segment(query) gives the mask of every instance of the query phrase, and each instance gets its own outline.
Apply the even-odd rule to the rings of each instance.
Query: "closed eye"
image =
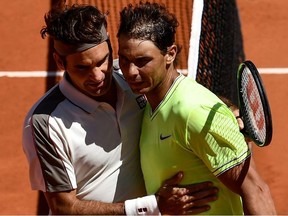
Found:
[[[140,57],[142,58],[137,58],[135,61],[135,65],[139,68],[143,67],[152,60],[150,59],[152,58],[146,57]]]
[[[75,68],[79,70],[83,70],[82,71],[90,69],[90,65],[75,65]]]
[[[108,62],[109,58],[109,52],[105,57],[96,64],[97,67],[99,67],[105,63],[106,62]]]
[[[93,68],[93,65],[89,63],[90,64],[86,64],[84,63],[85,64],[80,64],[73,66],[77,69],[82,71],[89,70],[91,68]],[[96,67],[100,67],[104,64],[109,61],[109,54],[107,54],[104,58],[96,63]]]

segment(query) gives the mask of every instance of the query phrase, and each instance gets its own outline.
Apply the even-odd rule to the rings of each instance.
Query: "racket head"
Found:
[[[245,127],[242,132],[247,136],[253,140],[255,144],[261,147],[269,145],[272,139],[273,130],[272,123],[272,119],[269,102],[266,93],[264,86],[259,73],[256,67],[252,62],[248,60],[240,64],[237,73],[238,103],[240,114],[244,122]]]

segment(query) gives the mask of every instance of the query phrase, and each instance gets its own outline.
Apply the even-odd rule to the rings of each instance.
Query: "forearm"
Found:
[[[241,195],[242,197],[243,203],[243,207],[245,215],[277,215],[276,211],[271,195],[269,188],[267,185],[263,184],[264,185],[257,185],[254,190],[246,194],[245,193]]]
[[[106,203],[94,201],[83,201],[79,200],[73,204],[71,210],[72,210],[71,214],[86,214],[86,215],[90,214],[113,215],[121,215],[125,214],[130,215],[136,215],[140,214],[145,215],[160,215],[156,199],[154,195],[149,195],[151,196],[147,196],[133,199],[127,200],[123,203]]]
[[[49,193],[45,193],[45,196],[52,214],[59,215],[63,214],[70,215],[123,215],[124,213],[124,203],[106,203],[97,201],[79,200],[76,196],[75,191],[69,191],[71,192]]]
[[[87,201],[79,200],[73,204],[71,210],[70,214],[77,215],[123,215],[125,214],[124,209],[124,203],[106,203],[94,201]]]
[[[270,190],[268,186],[262,179],[259,175],[256,170],[256,166],[252,157],[251,161],[249,173],[246,177],[242,185],[241,190],[241,195],[243,202],[243,207],[246,215],[276,215],[276,211],[275,207]]]
[[[52,214],[58,215],[62,214],[71,215],[124,215],[122,214],[133,215],[141,214],[150,215],[160,215],[156,199],[154,195],[128,200],[125,201],[125,203],[107,203],[96,201],[81,200],[76,197],[76,192],[74,189],[73,191],[61,192],[54,193],[46,192],[45,196]]]
[[[276,214],[274,203],[268,186],[263,180],[256,170],[255,164],[252,157],[241,164],[229,170],[220,176],[219,175],[219,179],[232,191],[240,195],[242,199],[244,213],[247,215],[272,215]]]

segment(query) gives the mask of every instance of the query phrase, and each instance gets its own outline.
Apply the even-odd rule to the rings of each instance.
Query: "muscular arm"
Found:
[[[211,182],[206,182],[190,185],[183,187],[178,186],[183,177],[183,173],[178,173],[177,175],[167,180],[159,190],[157,194],[157,200],[159,209],[162,214],[196,214],[210,210],[208,203],[216,200],[217,198],[218,189],[214,187]],[[91,201],[79,200],[76,196],[76,190],[61,192],[53,192],[55,193],[48,192],[44,193],[49,206],[53,214],[69,214],[78,215],[83,214],[87,215],[92,214],[110,215],[115,214],[119,215],[124,214],[124,203],[107,203],[96,201]]]
[[[260,176],[256,169],[256,166],[252,156],[243,163],[236,167],[222,174],[219,178],[229,189],[238,194],[242,197],[243,202],[243,206],[245,214],[276,214],[274,203],[270,193],[270,189]],[[238,118],[239,114],[239,110],[231,101],[223,97],[219,98],[230,108],[237,119],[240,131],[244,129],[244,123],[241,118]],[[252,150],[252,143],[250,137],[244,137],[250,149]]]
[[[77,191],[73,190],[72,191],[60,192],[53,192],[55,193],[48,192],[44,193],[50,209],[51,209],[52,213],[53,214],[58,215],[63,214],[70,215],[68,214],[79,215],[89,215],[93,214],[95,215],[97,214],[106,215],[110,214],[111,215],[115,214],[122,215],[124,214],[124,203],[105,203],[97,201],[91,201],[79,200],[76,196],[76,192]]]
[[[229,189],[238,194],[242,197],[243,202],[243,206],[245,214],[250,215],[269,215],[271,214],[275,216],[276,212],[273,200],[268,186],[263,180],[257,172],[253,158],[249,158],[243,163],[233,168],[219,176],[219,178]]]

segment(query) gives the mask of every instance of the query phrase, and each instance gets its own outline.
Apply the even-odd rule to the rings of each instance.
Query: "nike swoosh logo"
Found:
[[[170,137],[171,137],[171,135],[163,136],[161,133],[160,138],[160,140],[164,140]]]

